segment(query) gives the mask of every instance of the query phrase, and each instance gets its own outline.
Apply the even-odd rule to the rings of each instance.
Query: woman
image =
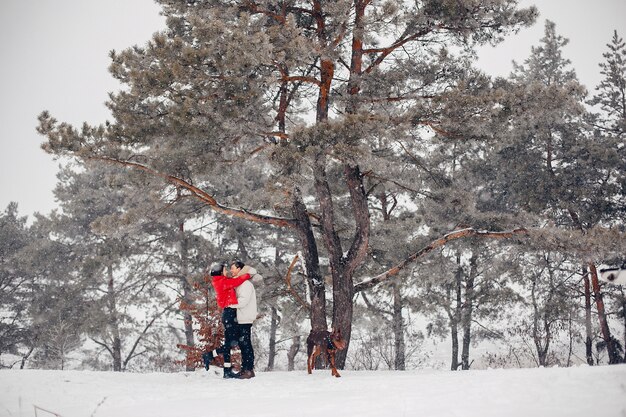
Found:
[[[238,374],[232,372],[232,364],[230,360],[231,348],[237,344],[238,337],[237,316],[237,311],[229,306],[237,303],[235,288],[251,278],[250,274],[244,274],[235,278],[230,278],[226,276],[226,265],[221,263],[212,265],[210,272],[212,284],[215,289],[217,302],[218,306],[223,309],[222,316],[222,321],[225,331],[225,340],[223,345],[210,352],[205,352],[202,356],[205,365],[205,369],[209,369],[209,364],[217,354],[223,354],[224,360],[224,378],[239,378]]]

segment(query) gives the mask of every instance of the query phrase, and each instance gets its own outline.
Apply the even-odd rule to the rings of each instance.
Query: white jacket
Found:
[[[235,288],[237,297],[238,303],[229,306],[237,309],[237,320],[239,324],[252,324],[257,317],[258,313],[256,295],[256,291],[251,281],[258,282],[262,282],[262,277],[252,268],[245,266],[242,270],[239,275],[249,273],[252,277],[251,279],[244,282],[242,284]]]
[[[256,291],[251,281],[247,280],[236,288],[236,292],[238,303],[230,306],[237,309],[237,320],[239,324],[252,324],[257,317],[258,313],[257,308]]]

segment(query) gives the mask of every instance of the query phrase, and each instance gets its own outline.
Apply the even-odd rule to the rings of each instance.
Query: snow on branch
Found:
[[[386,281],[396,275],[410,264],[419,258],[429,253],[435,249],[441,247],[454,240],[470,237],[478,237],[500,239],[505,239],[512,238],[516,236],[528,236],[528,230],[521,228],[515,229],[511,231],[498,232],[490,231],[481,231],[471,228],[466,228],[451,232],[433,241],[423,248],[413,254],[399,264],[388,270],[370,279],[364,281],[354,286],[354,293],[372,288],[382,282]]]
[[[161,172],[142,164],[134,162],[105,157],[91,157],[92,160],[99,160],[143,171],[153,176],[159,177],[172,184],[187,190],[191,193],[193,197],[201,201],[214,211],[230,216],[237,217],[257,223],[263,223],[281,227],[296,227],[296,222],[291,219],[268,216],[250,212],[244,209],[235,209],[224,206],[218,203],[215,198],[203,190],[178,177]]]

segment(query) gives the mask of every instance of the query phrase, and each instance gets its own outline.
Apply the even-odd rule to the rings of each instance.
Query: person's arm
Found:
[[[249,304],[253,295],[252,293],[253,287],[252,285],[246,285],[238,288],[237,295],[237,304],[228,305],[229,307],[236,308],[243,308]]]
[[[251,278],[251,274],[245,274],[234,278],[226,279],[223,281],[224,289],[232,289],[237,287],[247,280]]]
[[[256,284],[262,284],[263,282],[263,276],[259,274],[257,270],[254,268],[247,265],[245,265],[240,272],[240,275],[247,273],[251,275],[251,281],[255,283]]]

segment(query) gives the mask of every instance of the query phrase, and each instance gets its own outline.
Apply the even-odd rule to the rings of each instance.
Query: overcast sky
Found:
[[[121,50],[133,45],[142,45],[157,31],[165,26],[157,5],[150,0],[0,0],[0,139],[0,212],[12,201],[18,202],[20,214],[29,215],[37,211],[45,214],[55,207],[52,190],[55,185],[58,162],[39,148],[44,139],[36,133],[37,117],[43,110],[49,110],[55,118],[79,126],[84,122],[98,124],[111,117],[104,103],[108,92],[117,90],[119,84],[108,74],[109,50]],[[488,47],[481,50],[479,65],[492,75],[508,75],[512,68],[511,61],[523,62],[529,55],[531,46],[537,45],[543,36],[545,19],[555,21],[557,33],[569,39],[570,43],[564,50],[565,58],[570,59],[579,79],[591,92],[601,79],[598,66],[615,29],[622,38],[626,37],[626,0],[596,0],[592,2],[567,0],[520,0],[521,6],[536,5],[541,14],[536,25],[519,33],[495,48]]]

